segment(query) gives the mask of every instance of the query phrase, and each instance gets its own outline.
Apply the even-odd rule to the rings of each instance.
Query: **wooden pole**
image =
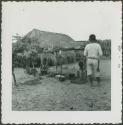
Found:
[[[60,73],[61,75],[62,73],[62,61],[61,50],[59,51],[60,57],[60,70],[61,68]]]
[[[61,51],[62,53],[61,48],[61,41],[59,42],[60,46],[59,44],[60,48],[60,52],[59,50],[60,58],[60,67],[61,71],[60,74],[62,74],[62,60]]]
[[[61,62],[60,61],[61,67],[61,75],[62,73],[62,57],[59,58],[61,58],[60,60]]]
[[[12,73],[14,81],[14,85],[17,85],[16,79],[14,71],[14,66],[12,69]]]
[[[56,74],[57,72],[57,67],[58,69],[57,65],[58,63],[57,52],[55,52],[56,58]]]

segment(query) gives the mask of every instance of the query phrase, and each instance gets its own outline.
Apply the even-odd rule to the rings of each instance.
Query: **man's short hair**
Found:
[[[96,41],[96,37],[95,34],[91,34],[89,37],[89,41]]]

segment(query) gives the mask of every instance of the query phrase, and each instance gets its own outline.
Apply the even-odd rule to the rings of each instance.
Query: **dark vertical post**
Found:
[[[62,62],[61,63],[61,75],[62,73]],[[62,59],[60,60],[62,61]]]
[[[14,67],[12,67],[12,73],[14,81],[14,85],[17,85],[16,79],[14,71]]]
[[[57,70],[58,66],[57,67],[58,63],[58,57],[57,59],[58,54],[56,50],[55,54],[56,56],[56,72],[57,74]]]
[[[61,70],[60,74],[62,74],[62,61],[61,50],[60,50],[59,54],[60,52],[60,68]]]

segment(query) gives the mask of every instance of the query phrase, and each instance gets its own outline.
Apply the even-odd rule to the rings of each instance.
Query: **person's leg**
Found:
[[[99,87],[100,85],[100,77],[96,77],[97,83]]]
[[[87,63],[87,74],[89,81],[90,85],[93,86],[93,82],[92,69],[92,65],[90,60],[88,60]]]
[[[88,75],[90,85],[93,86],[93,76],[92,75]]]
[[[94,63],[94,75],[95,75],[98,86],[100,86],[100,71],[98,69],[98,61]]]

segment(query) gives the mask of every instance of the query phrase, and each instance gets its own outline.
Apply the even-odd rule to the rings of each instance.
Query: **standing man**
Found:
[[[86,56],[87,62],[87,75],[89,79],[91,86],[93,86],[93,80],[95,76],[98,84],[99,85],[100,85],[100,81],[99,68],[99,64],[100,60],[99,62],[101,55],[102,57],[102,51],[101,46],[97,43],[96,36],[93,34],[92,33],[89,37],[90,44],[89,42],[88,46],[87,44],[84,50],[84,56]]]

